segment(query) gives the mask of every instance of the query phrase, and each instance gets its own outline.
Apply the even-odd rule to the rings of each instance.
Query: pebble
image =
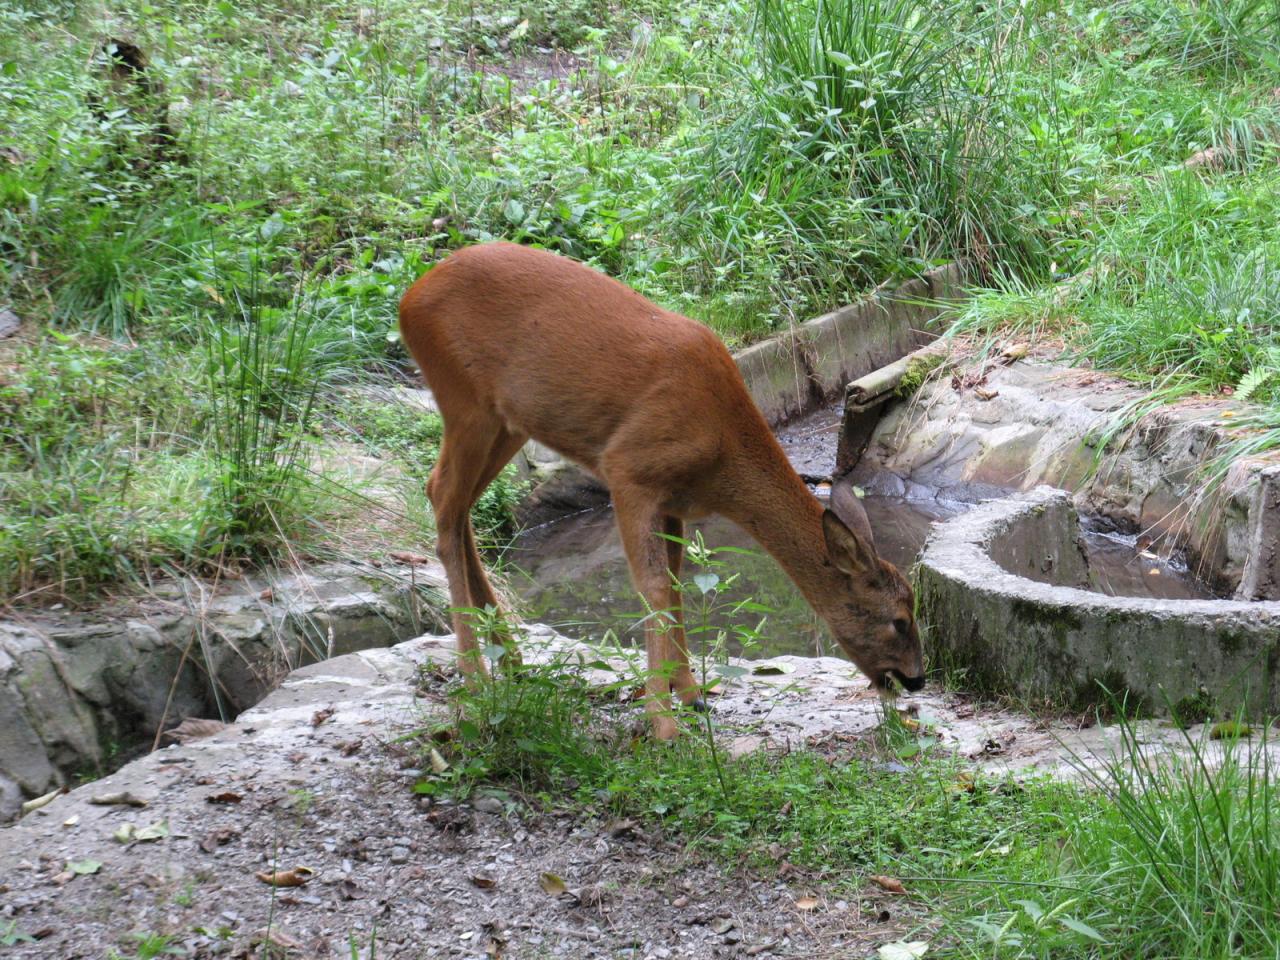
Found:
[[[407,862],[409,858],[409,851],[407,847],[403,846],[396,846],[391,850],[390,859],[393,864],[402,864]]]

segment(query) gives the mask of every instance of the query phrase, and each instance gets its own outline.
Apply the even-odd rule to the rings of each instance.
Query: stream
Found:
[[[566,634],[599,641],[611,635],[629,642],[642,642],[644,613],[631,581],[610,508],[604,507],[578,513],[524,531],[503,555],[503,567],[528,620],[545,623]],[[686,622],[692,649],[704,648],[723,631],[727,653],[760,659],[786,654],[809,656],[842,655],[787,576],[749,535],[721,517],[687,525],[687,537],[700,536],[713,552],[706,570],[687,562],[684,569]],[[1176,557],[1164,559],[1139,549],[1138,537],[1108,530],[1092,522],[1084,525],[1084,540],[1089,554],[1091,589],[1114,595],[1168,598],[1208,598],[1214,596]],[[909,495],[889,496],[869,493],[862,497],[881,556],[905,570],[915,562],[935,521],[958,515],[978,500],[940,499],[923,486],[911,483]],[[832,471],[842,413],[838,405],[821,409],[780,429],[777,434],[795,469],[816,488]],[[693,581],[696,574],[714,572],[721,581],[705,595]],[[745,599],[769,609],[769,613],[736,608]],[[717,555],[716,548],[735,548]]]

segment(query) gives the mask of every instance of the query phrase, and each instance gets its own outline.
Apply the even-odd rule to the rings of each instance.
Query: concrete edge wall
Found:
[[[1077,523],[1069,493],[1044,486],[982,505],[936,528],[915,569],[919,616],[925,629],[927,650],[934,664],[965,670],[967,685],[1041,704],[1075,708],[1107,703],[1103,686],[1156,714],[1229,713],[1241,706],[1253,716],[1280,712],[1280,602],[1249,602],[1230,600],[1169,600],[1117,597],[1035,581],[1006,571],[990,557],[993,544],[1002,539],[1033,539],[1038,522]],[[1068,530],[1057,541],[1068,542]]]
[[[177,600],[82,621],[75,618],[0,624],[0,824],[13,816],[23,800],[101,770],[186,717],[232,718],[271,691],[286,672],[300,665],[357,650],[391,645],[430,630],[449,630],[444,572],[436,564],[412,570],[396,567],[393,576],[378,576],[356,567],[335,563],[268,583],[257,577],[226,583],[222,593],[201,607]]]
[[[839,308],[734,353],[734,358],[753,399],[775,428],[841,395],[849,382],[897,359],[938,335],[933,325],[941,311],[941,305],[961,299],[967,266],[953,262],[895,287],[883,285],[858,302]],[[523,524],[537,524],[571,512],[607,502],[607,491],[593,476],[536,442],[530,442],[516,459],[522,475],[535,483],[518,512]]]

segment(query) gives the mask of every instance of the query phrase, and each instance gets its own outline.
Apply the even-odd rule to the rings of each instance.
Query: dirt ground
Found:
[[[386,650],[364,651],[298,670],[258,707],[214,734],[157,751],[105,778],[58,797],[0,833],[0,938],[34,937],[0,949],[0,958],[91,958],[147,956],[142,936],[164,934],[189,957],[397,958],[401,957],[530,958],[869,957],[878,946],[928,926],[910,900],[869,888],[852,897],[796,871],[760,873],[724,866],[631,822],[584,821],[536,813],[512,797],[483,796],[465,805],[433,803],[412,793],[420,756],[395,740],[444,706],[415,685],[419,664],[449,660],[452,639],[426,637]],[[758,742],[779,744],[868,735],[879,721],[878,701],[849,663],[829,658],[778,657],[730,685],[713,707],[722,724],[756,732]],[[915,711],[935,725],[944,746],[989,769],[1062,769],[1067,736],[1079,750],[1104,733],[1051,728],[1016,713],[979,707],[952,694],[913,697]],[[271,886],[257,876],[289,871],[308,882],[294,887]],[[544,633],[540,655],[575,644]]]

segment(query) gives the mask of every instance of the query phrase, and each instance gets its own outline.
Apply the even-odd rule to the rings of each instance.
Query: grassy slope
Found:
[[[1079,354],[1176,391],[1231,386],[1265,402],[1279,384],[1272,301],[1277,117],[1274,4],[1124,0],[1103,6],[858,0],[828,8],[819,22],[803,4],[532,3],[422,6],[391,0],[366,8],[279,0],[268,4],[132,3],[111,14],[69,3],[33,15],[24,4],[0,4],[0,129],[7,131],[0,173],[0,296],[47,333],[9,357],[0,387],[0,464],[18,493],[0,516],[0,553],[7,591],[54,583],[69,593],[170,562],[196,567],[277,549],[285,536],[322,545],[351,495],[321,483],[336,499],[304,494],[318,415],[357,440],[369,430],[324,402],[334,383],[368,379],[401,355],[392,330],[398,292],[449,247],[498,236],[547,245],[593,263],[741,341],[843,300],[867,284],[962,255],[977,261],[997,285],[958,320],[961,328],[1047,327],[1065,335]],[[108,36],[134,42],[147,57],[150,91],[110,63],[100,44]],[[305,366],[312,379],[245,376],[268,358],[264,371]],[[1062,273],[1092,277],[1061,298],[1050,287]],[[30,398],[53,391],[67,400],[34,415]],[[1241,434],[1241,443],[1271,444],[1276,430]],[[157,372],[169,395],[134,388]],[[120,364],[118,342],[137,343],[135,359]],[[199,506],[175,519],[174,502]],[[411,521],[402,537],[429,535]]]

